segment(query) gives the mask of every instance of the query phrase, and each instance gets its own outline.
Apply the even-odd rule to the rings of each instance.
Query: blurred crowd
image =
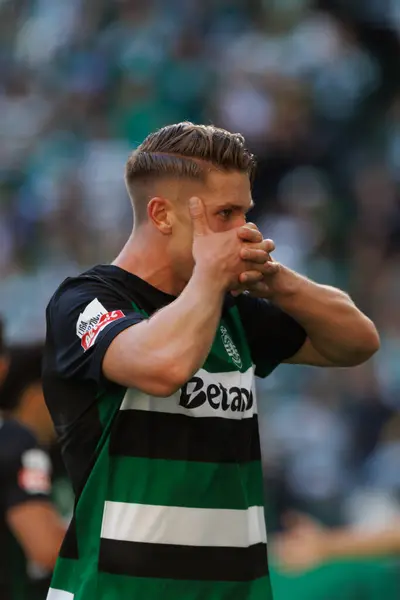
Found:
[[[378,324],[383,348],[369,364],[350,371],[320,372],[307,368],[282,367],[260,385],[263,416],[262,427],[268,494],[273,500],[271,527],[280,526],[277,514],[291,507],[307,511],[330,524],[349,523],[377,528],[400,509],[400,201],[400,1],[344,0],[313,2],[309,0],[73,0],[0,0],[0,313],[5,318],[8,341],[22,343],[43,338],[45,304],[61,280],[93,264],[111,262],[131,230],[131,210],[124,187],[123,170],[128,153],[158,126],[181,120],[210,123],[243,133],[260,162],[254,187],[255,209],[251,219],[277,244],[276,259],[322,283],[343,287]]]

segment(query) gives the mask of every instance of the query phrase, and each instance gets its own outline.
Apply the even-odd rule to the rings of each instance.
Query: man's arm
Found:
[[[273,304],[295,320],[305,331],[307,336],[301,348],[292,356],[283,361],[289,363],[328,367],[348,367],[360,364],[369,359],[379,348],[379,335],[372,321],[358,309],[347,294],[332,287],[318,284],[300,275],[281,265],[277,269],[277,263],[271,262],[271,273],[265,275],[264,281],[248,288],[251,293],[260,298],[270,299]]]
[[[44,500],[31,500],[31,501],[20,504],[9,509],[6,514],[6,520],[10,529],[22,547],[27,558],[48,570],[53,570],[65,533],[65,526],[60,517],[50,503]]]
[[[29,432],[14,422],[6,422],[3,426],[3,436],[8,435],[7,439],[3,438],[3,452],[0,459],[0,470],[6,523],[21,546],[27,558],[46,569],[53,569],[66,530],[66,526],[50,501],[51,489],[51,464],[48,455],[41,449],[37,447],[36,442]]]
[[[285,533],[278,535],[274,543],[274,549],[281,567],[291,571],[302,571],[313,568],[322,563],[336,559],[385,556],[395,556],[400,555],[400,521],[394,522],[393,526],[380,531],[366,532],[348,528],[338,529],[327,529],[305,515],[296,515],[293,519],[293,526]]]
[[[327,558],[358,557],[393,555],[400,555],[400,523],[396,523],[393,527],[381,531],[371,532],[365,532],[349,529],[327,530],[321,541],[322,554]]]
[[[277,283],[277,291],[273,297],[273,302],[297,321],[306,330],[307,338],[301,349],[292,357],[285,362],[293,364],[304,364],[318,366],[350,367],[363,363],[371,357],[379,348],[379,336],[375,326],[370,319],[359,310],[347,294],[332,287],[318,284],[282,266],[276,277],[280,279]]]
[[[270,300],[303,327],[308,337],[298,352],[284,361],[291,364],[301,364],[326,367],[346,367],[355,366],[366,361],[379,349],[380,343],[379,335],[375,326],[370,319],[359,310],[347,294],[333,287],[318,284],[285,267],[271,258],[270,254],[276,248],[273,240],[263,240],[268,254],[263,280],[248,286],[243,274],[239,276],[240,284],[254,296]],[[252,224],[248,224],[252,229],[257,227]]]
[[[204,362],[210,350],[220,318],[224,294],[224,289],[220,280],[201,272],[196,271],[182,294],[172,303],[159,311],[149,319],[125,330],[114,339],[106,352],[103,362],[103,372],[107,379],[128,387],[135,387],[145,392],[156,396],[165,397],[170,395],[182,386]]]

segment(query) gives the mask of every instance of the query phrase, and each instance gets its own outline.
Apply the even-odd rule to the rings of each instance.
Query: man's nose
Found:
[[[240,227],[246,224],[246,216],[244,215],[240,215],[239,217],[238,215],[235,225],[236,227]]]

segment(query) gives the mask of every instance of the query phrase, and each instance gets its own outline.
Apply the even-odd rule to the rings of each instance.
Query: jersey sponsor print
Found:
[[[243,387],[234,386],[229,388],[220,383],[207,383],[204,377],[200,376],[194,376],[191,380],[184,385],[181,390],[179,404],[185,408],[192,409],[198,408],[207,402],[210,407],[215,411],[219,410],[245,413],[253,407],[253,391]]]

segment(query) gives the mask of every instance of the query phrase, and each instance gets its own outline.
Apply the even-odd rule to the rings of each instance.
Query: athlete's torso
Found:
[[[73,594],[68,600],[132,597],[154,599],[163,595],[175,600],[223,600],[230,598],[257,600],[270,595],[262,491],[262,479],[252,351],[239,309],[232,300],[226,303],[211,351],[202,369],[180,390],[170,398],[157,398],[105,382],[101,374],[101,360],[113,336],[175,300],[132,275],[112,267],[102,267],[78,281],[69,281],[69,301],[63,306],[63,297],[52,300],[48,312],[48,336],[44,378],[46,399],[64,445],[64,456],[77,492],[75,515],[62,550],[52,587]],[[74,315],[72,322],[64,321],[63,327],[69,331],[58,329],[59,315],[67,312]],[[262,368],[265,374],[277,365],[268,358]],[[66,600],[68,596],[56,595],[55,599]]]

